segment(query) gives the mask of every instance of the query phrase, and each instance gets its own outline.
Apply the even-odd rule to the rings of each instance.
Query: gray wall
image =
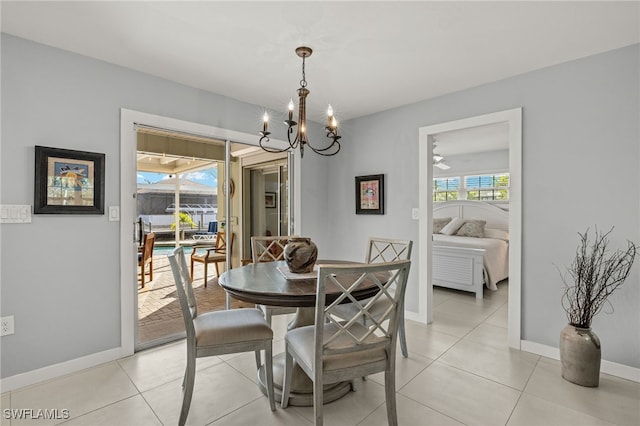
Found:
[[[558,333],[566,321],[560,303],[561,285],[554,264],[570,263],[577,240],[575,233],[595,224],[603,228],[615,225],[614,245],[621,245],[625,238],[639,240],[639,49],[637,45],[343,123],[343,150],[336,157],[324,158],[308,152],[302,163],[302,232],[318,243],[320,257],[340,257],[358,260],[364,257],[364,242],[371,235],[418,239],[418,223],[411,220],[411,208],[418,206],[417,157],[418,127],[523,106],[523,339],[557,347]],[[106,205],[119,205],[119,109],[126,108],[251,133],[262,108],[3,34],[2,39],[2,87],[1,204],[33,204],[34,145],[43,145],[106,153]],[[66,216],[36,215],[30,225],[1,225],[1,315],[14,315],[16,334],[2,338],[1,377],[7,377],[120,346],[119,224],[101,216]],[[603,340],[604,359],[640,368],[638,264],[630,280],[612,299],[616,313],[597,317],[593,327]],[[354,175],[385,173],[387,184],[387,213],[383,216],[354,215]],[[417,310],[417,266],[412,270],[407,309]],[[554,171],[564,177],[566,185],[556,186]],[[317,141],[323,134],[316,128],[311,136]],[[414,260],[421,255],[416,247]]]
[[[106,153],[106,182],[105,207],[120,204],[120,107],[255,134],[262,108],[71,53],[2,34],[2,88],[1,204],[33,204],[34,180],[34,146],[39,145]],[[1,314],[15,316],[15,335],[2,337],[0,370],[3,378],[120,346],[120,281],[119,222],[109,222],[107,216],[61,215],[34,215],[31,224],[1,224]],[[327,166],[309,153],[304,159],[302,182],[311,182],[302,195],[302,215],[307,218],[301,231],[322,242],[326,233],[326,217],[318,213],[327,207]],[[324,137],[319,126],[311,126],[311,138]]]
[[[626,246],[625,239],[640,241],[640,212],[639,45],[634,45],[463,91],[346,122],[344,153],[329,163],[330,215],[341,217],[329,227],[336,255],[358,258],[365,250],[352,241],[365,241],[371,235],[418,239],[418,222],[411,220],[411,207],[418,207],[418,128],[425,126],[518,107],[523,107],[523,181],[522,339],[557,348],[560,331],[567,322],[560,302],[562,284],[556,267],[571,263],[577,243],[577,233],[596,225],[601,229],[615,228],[611,240],[613,248]],[[592,326],[602,341],[604,359],[636,368],[640,367],[640,316],[639,261],[628,281],[611,299],[615,313],[597,315]],[[354,215],[354,175],[384,173],[387,184],[387,213],[383,216]],[[408,310],[417,311],[417,267],[413,267],[406,302]],[[412,257],[416,260],[421,254],[417,246]]]

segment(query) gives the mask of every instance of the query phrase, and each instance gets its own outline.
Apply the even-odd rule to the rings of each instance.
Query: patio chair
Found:
[[[371,237],[368,242],[365,263],[374,263],[387,262],[399,260],[410,260],[413,241],[409,240],[400,240]],[[401,313],[401,320],[399,324],[399,331],[400,347],[404,358],[408,358],[408,354],[404,321],[404,309]],[[343,318],[351,317],[358,309],[351,304],[343,304],[335,310],[335,315],[342,315]],[[371,309],[372,316],[378,317],[387,310],[387,301],[383,299],[379,299]],[[370,317],[362,317],[363,324],[367,326],[371,325]]]
[[[183,401],[178,425],[184,425],[188,415],[194,387],[197,358],[235,353],[254,351],[257,369],[261,368],[261,351],[265,351],[264,357],[268,396],[271,410],[275,412],[275,405],[273,383],[272,348],[273,332],[262,315],[258,310],[251,308],[207,312],[198,315],[195,297],[190,281],[184,251],[179,246],[168,256],[174,279],[187,335],[187,363],[182,385],[183,391]]]
[[[149,277],[149,281],[153,281],[153,253],[155,238],[155,233],[148,233],[144,234],[142,246],[138,249],[138,265],[140,268],[140,275],[141,287],[144,288],[145,286],[145,278],[148,273]]]
[[[352,380],[379,372],[385,372],[385,386],[386,408],[389,425],[397,425],[395,385],[395,361],[398,326],[401,321],[401,313],[404,308],[404,298],[410,265],[410,260],[400,260],[395,262],[383,263],[335,265],[318,266],[315,314],[315,324],[289,330],[285,337],[285,364],[281,406],[286,409],[291,388],[293,361],[309,376],[313,383],[314,417],[316,426],[323,425],[323,390],[325,385]],[[353,293],[363,283],[372,283],[380,288],[378,293],[367,301],[357,301]],[[346,320],[334,314],[336,306],[349,299],[358,311]],[[373,316],[369,309],[380,300],[385,300],[386,310],[381,316]],[[340,293],[335,299],[326,300],[325,288],[337,288]],[[362,325],[362,317],[369,318],[373,325],[369,328]]]
[[[197,232],[193,235],[193,239],[196,240],[211,240],[215,239],[218,229],[218,222],[216,221],[212,221],[208,223],[208,228],[207,232]]]
[[[207,287],[208,271],[208,265],[213,262],[216,272],[216,276],[220,276],[218,264],[221,263],[226,262],[227,242],[225,231],[218,231],[213,245],[209,243],[208,244],[200,243],[194,244],[191,256],[190,274],[191,282],[193,282],[194,272],[194,263],[204,263],[204,287]],[[233,242],[235,237],[235,233],[231,233],[231,240],[229,246],[229,250],[233,251]]]
[[[251,236],[252,259],[253,263],[279,261],[284,260],[284,248],[288,241],[289,236]],[[272,321],[272,316],[295,313],[297,308],[262,305],[259,304],[255,307],[262,311],[268,323],[271,325]]]

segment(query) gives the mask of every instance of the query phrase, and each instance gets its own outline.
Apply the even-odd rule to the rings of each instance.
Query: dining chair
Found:
[[[314,418],[316,426],[323,425],[323,389],[325,385],[352,380],[379,372],[385,372],[385,393],[388,425],[397,425],[395,385],[395,349],[399,324],[401,320],[407,280],[411,262],[407,259],[393,262],[365,264],[320,265],[318,269],[315,312],[315,324],[289,330],[285,337],[285,357],[284,378],[281,404],[283,409],[287,407],[291,388],[293,361],[309,376],[313,383]],[[335,309],[341,303],[348,300],[358,308],[356,313],[345,321],[341,315],[335,315]],[[365,301],[358,301],[354,294],[363,285],[374,285],[379,289],[375,296]],[[370,310],[378,300],[384,300],[387,308],[381,316],[373,316]],[[338,290],[338,295],[328,300],[325,292],[327,288]],[[365,316],[374,324],[368,328],[361,323]]]
[[[191,284],[184,251],[179,247],[172,251],[168,256],[174,279],[187,335],[187,363],[182,385],[183,389],[183,401],[178,425],[184,425],[188,415],[194,388],[196,362],[197,358],[243,352],[255,351],[255,358],[258,371],[261,366],[261,351],[265,351],[264,358],[268,397],[271,410],[275,412],[275,405],[273,385],[272,348],[273,331],[262,315],[257,309],[249,308],[207,312],[202,314],[198,314],[195,296]]]
[[[144,288],[145,286],[145,278],[148,273],[149,277],[149,281],[153,281],[153,253],[155,238],[155,233],[145,233],[143,239],[143,243],[138,252],[138,265],[140,268],[140,275],[141,287]]]
[[[280,261],[284,260],[284,248],[288,241],[289,236],[252,236],[251,241],[252,259],[253,263]],[[268,323],[271,325],[272,321],[272,316],[277,315],[291,314],[296,312],[296,308],[264,305],[259,304],[255,307],[262,311]]]
[[[191,281],[193,281],[194,273],[194,263],[204,263],[204,287],[207,287],[208,271],[208,265],[213,262],[216,272],[216,276],[220,276],[218,264],[221,263],[226,262],[227,242],[225,231],[218,231],[213,245],[205,243],[197,243],[193,245],[193,249],[191,254],[190,275]],[[229,246],[229,250],[233,251],[233,244],[235,237],[235,233],[231,233],[231,240]]]
[[[413,242],[410,240],[403,240],[371,237],[368,241],[365,260],[366,263],[374,263],[387,262],[399,260],[410,260]],[[404,320],[404,311],[402,311],[399,327],[399,333],[400,347],[404,358],[408,357],[408,353]],[[336,315],[341,315],[345,318],[351,317],[357,311],[357,307],[347,303],[341,306],[336,309]],[[387,300],[381,299],[371,308],[371,314],[377,317],[383,314],[387,308],[386,304]],[[367,326],[372,325],[368,317],[362,317],[363,324]]]

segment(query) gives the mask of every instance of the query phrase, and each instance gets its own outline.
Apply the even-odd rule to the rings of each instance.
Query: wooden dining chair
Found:
[[[288,241],[289,236],[252,236],[251,241],[252,259],[253,263],[280,261],[284,260],[284,248]],[[264,305],[259,304],[255,306],[262,311],[268,323],[272,324],[272,316],[277,315],[291,314],[296,312],[296,308]]]
[[[289,330],[285,337],[285,357],[284,378],[281,404],[283,409],[287,407],[292,382],[293,360],[309,377],[313,383],[314,417],[316,426],[323,425],[323,390],[325,385],[352,380],[379,372],[385,372],[385,393],[388,425],[397,425],[395,385],[395,360],[397,335],[404,303],[404,297],[411,262],[407,260],[400,260],[393,262],[381,263],[318,266],[315,314],[315,324]],[[376,285],[379,289],[375,296],[365,301],[358,301],[354,294],[362,283]],[[349,319],[343,319],[342,315],[335,315],[335,308],[348,299],[358,309]],[[387,308],[381,316],[374,316],[369,310],[380,300],[384,300]],[[338,289],[338,297],[328,301],[326,297],[326,289]],[[362,318],[368,318],[373,326],[367,327],[362,324]]]
[[[143,243],[138,252],[138,265],[140,269],[140,275],[141,287],[144,288],[145,286],[145,278],[148,273],[149,277],[149,281],[153,281],[153,253],[155,238],[155,233],[148,233],[143,236]]]
[[[410,240],[403,240],[371,237],[368,241],[365,260],[366,263],[372,263],[389,262],[399,260],[410,260],[413,242]],[[408,353],[404,320],[404,311],[402,311],[399,330],[400,347],[404,358],[408,357]],[[357,311],[357,307],[347,303],[336,308],[336,315],[342,315],[344,319],[350,317]],[[384,313],[387,309],[386,300],[381,299],[372,306],[370,311],[373,316],[378,317]],[[369,317],[362,317],[363,324],[369,326],[372,324]]]
[[[183,399],[179,422],[181,426],[185,424],[188,414],[193,393],[197,358],[235,353],[254,351],[257,368],[261,368],[261,351],[264,351],[264,357],[268,396],[271,410],[275,412],[275,405],[273,383],[272,348],[273,332],[261,313],[258,309],[248,308],[207,312],[202,314],[198,314],[195,296],[191,284],[184,251],[179,247],[167,256],[172,270],[187,335],[187,363],[182,385],[183,389]]]
[[[193,245],[193,249],[191,254],[190,273],[191,282],[193,282],[194,274],[194,263],[204,263],[204,287],[207,287],[208,273],[208,265],[213,262],[216,272],[216,276],[220,276],[218,263],[226,262],[227,244],[227,239],[224,231],[218,231],[215,241],[213,245],[205,243],[197,243]],[[228,250],[233,251],[233,244],[235,237],[235,233],[231,233],[231,239]]]

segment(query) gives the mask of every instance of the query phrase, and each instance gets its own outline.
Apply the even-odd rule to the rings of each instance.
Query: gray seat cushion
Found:
[[[194,320],[196,346],[201,347],[211,345],[220,345],[251,341],[264,340],[273,338],[273,332],[261,313],[257,309],[249,308],[244,309],[235,309],[224,311],[208,312],[197,316]]]
[[[343,351],[345,353],[325,355],[323,359],[323,370],[329,371],[347,368],[386,360],[386,353],[383,345],[390,339],[373,335],[364,340],[363,348],[370,344],[375,346],[364,349],[360,349],[355,341],[347,335],[342,335],[329,345],[331,349]],[[300,356],[300,361],[312,367],[314,356],[314,325],[290,330],[286,336],[286,340]],[[355,336],[362,337],[369,329],[358,323],[351,325],[350,330]],[[334,323],[324,325],[324,335],[325,341],[337,331],[338,327]]]

